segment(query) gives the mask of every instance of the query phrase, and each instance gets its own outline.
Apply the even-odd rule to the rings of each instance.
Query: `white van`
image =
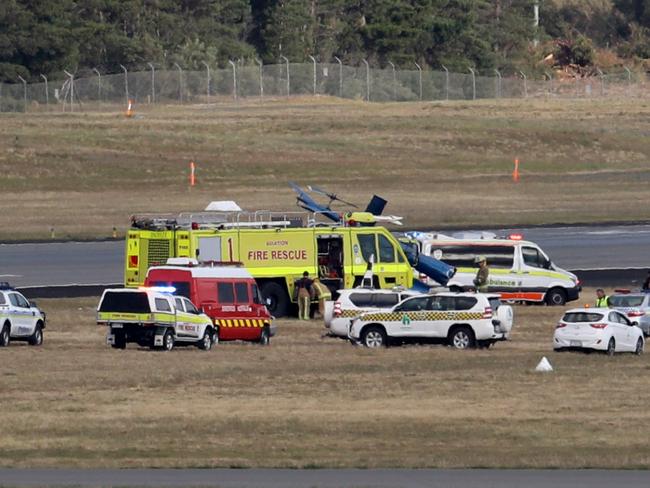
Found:
[[[418,242],[422,253],[433,257],[457,268],[457,272],[447,284],[451,291],[462,291],[472,288],[478,265],[474,263],[477,256],[485,256],[490,270],[487,291],[499,293],[505,301],[544,302],[550,305],[561,305],[578,299],[581,288],[578,278],[573,274],[554,265],[541,248],[534,243],[523,240],[521,235],[514,234],[506,238],[498,238],[492,233],[480,233],[457,237],[440,234],[414,232],[407,235]],[[420,276],[420,280],[431,287],[437,284],[426,277]]]

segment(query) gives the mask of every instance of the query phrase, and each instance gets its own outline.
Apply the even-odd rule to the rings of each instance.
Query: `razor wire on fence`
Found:
[[[376,102],[385,102],[493,99],[502,98],[549,98],[638,97],[647,96],[650,85],[647,73],[636,73],[627,68],[620,72],[607,73],[597,70],[597,76],[558,78],[548,71],[541,77],[528,76],[523,72],[505,75],[494,69],[489,75],[471,69],[466,73],[453,73],[443,67],[443,71],[427,70],[416,64],[414,69],[399,69],[389,62],[390,68],[371,68],[365,60],[361,66],[345,66],[337,57],[334,63],[318,63],[313,57],[309,63],[293,63],[284,57],[279,64],[265,65],[257,60],[252,64],[230,61],[227,68],[211,69],[207,63],[203,63],[204,70],[185,70],[176,63],[172,69],[158,69],[151,63],[147,63],[149,70],[131,72],[122,65],[122,73],[103,75],[96,68],[79,77],[67,72],[64,79],[50,80],[42,74],[42,83],[28,83],[20,77],[17,83],[0,83],[0,112],[20,112],[46,109],[64,111],[75,111],[87,104],[96,109],[98,105],[133,102],[138,104],[177,103],[210,103],[218,100],[311,95],[323,95]]]

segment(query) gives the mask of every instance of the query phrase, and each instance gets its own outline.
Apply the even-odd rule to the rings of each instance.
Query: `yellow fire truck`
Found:
[[[306,270],[312,278],[319,277],[324,284],[333,291],[344,288],[352,288],[360,284],[369,262],[373,261],[374,286],[378,288],[391,288],[397,286],[411,287],[413,283],[413,271],[401,245],[387,229],[364,221],[362,226],[354,221],[354,215],[343,224],[322,223],[316,222],[314,215],[297,212],[287,214],[238,212],[221,214],[210,212],[172,216],[133,216],[131,229],[127,232],[125,264],[125,287],[135,287],[143,284],[149,266],[165,264],[169,257],[195,258],[202,262],[242,262],[256,280],[272,314],[278,317],[286,315],[294,298],[294,284]]]

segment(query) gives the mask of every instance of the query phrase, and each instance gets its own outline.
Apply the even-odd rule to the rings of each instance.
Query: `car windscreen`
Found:
[[[143,292],[126,293],[124,292],[106,292],[100,306],[99,312],[137,313],[150,313],[150,308],[147,294]]]
[[[574,323],[592,323],[602,321],[604,316],[600,313],[574,312],[566,313],[562,319],[563,322]]]
[[[645,296],[620,295],[614,295],[610,296],[608,301],[611,307],[638,307],[642,306]]]

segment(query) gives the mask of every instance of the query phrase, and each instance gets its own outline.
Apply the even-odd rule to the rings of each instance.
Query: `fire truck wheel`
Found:
[[[259,344],[265,346],[270,344],[270,336],[268,328],[266,328],[266,327],[262,329],[259,340]]]
[[[204,333],[203,337],[200,342],[199,340],[198,347],[203,350],[208,351],[212,348],[213,344],[213,334],[211,329],[207,329]]]
[[[10,341],[10,326],[8,322],[5,322],[5,323],[0,331],[0,347],[4,347],[9,345]]]
[[[267,308],[270,313],[276,317],[282,317],[287,316],[289,304],[289,297],[284,287],[277,283],[273,282],[267,282],[261,286],[261,293],[265,300],[268,300]]]
[[[43,344],[43,340],[42,323],[38,322],[33,333],[29,338],[28,341],[29,345],[35,346],[39,346]]]

